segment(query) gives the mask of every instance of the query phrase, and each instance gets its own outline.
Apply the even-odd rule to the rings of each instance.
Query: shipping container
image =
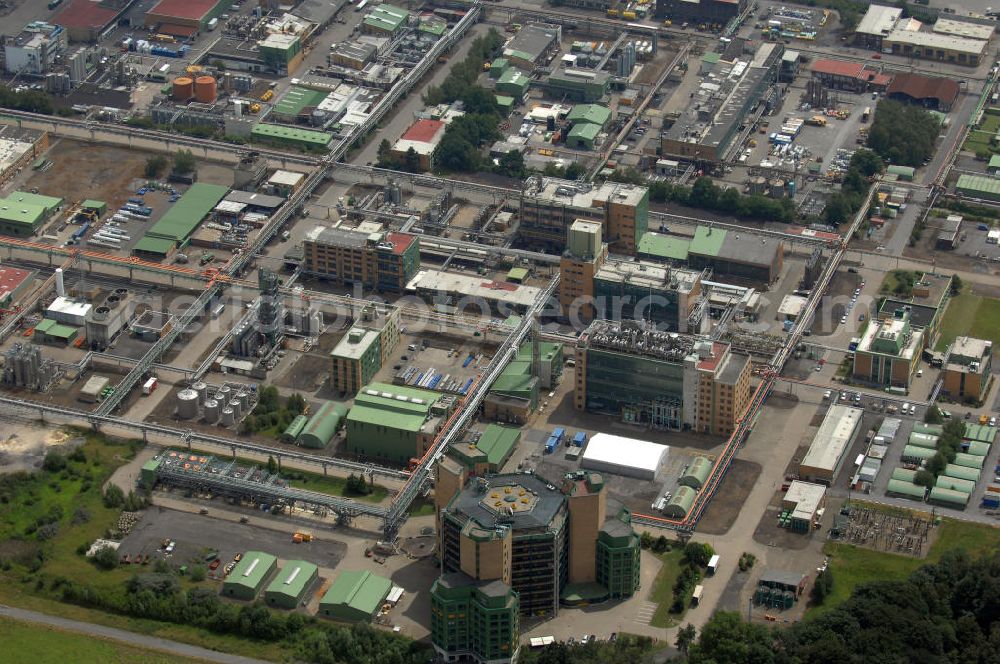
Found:
[[[157,388],[158,384],[158,379],[154,377],[150,377],[143,385],[142,390],[142,394],[147,396],[151,394]]]

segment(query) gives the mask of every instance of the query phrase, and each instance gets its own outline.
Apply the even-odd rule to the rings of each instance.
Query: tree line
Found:
[[[884,164],[881,158],[871,150],[859,149],[853,154],[843,178],[840,191],[830,196],[823,213],[825,222],[831,226],[838,226],[849,221],[860,208],[866,197],[870,186],[870,178],[884,170]]]
[[[868,133],[867,146],[883,159],[892,164],[916,167],[922,166],[935,152],[937,138],[941,130],[941,124],[937,118],[922,108],[883,98],[877,105],[873,121]]]

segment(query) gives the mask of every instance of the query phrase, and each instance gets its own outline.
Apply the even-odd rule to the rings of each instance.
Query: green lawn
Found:
[[[975,153],[984,150],[992,153],[996,153],[999,151],[990,144],[991,139],[1000,129],[1000,115],[996,115],[984,114],[982,124],[977,128],[972,129],[963,147],[964,150]]]
[[[413,501],[408,514],[413,517],[432,515],[435,513],[435,509],[433,499],[427,498],[419,498]]]
[[[867,582],[880,580],[903,579],[924,564],[937,562],[945,551],[962,548],[974,557],[994,552],[1000,545],[1000,529],[986,525],[950,519],[942,519],[937,538],[925,559],[880,552],[839,542],[828,542],[823,549],[831,558],[830,565],[834,579],[833,591],[822,606],[810,608],[808,614],[813,615],[826,611],[847,599],[857,585]]]
[[[3,660],[9,664],[63,664],[70,661],[74,664],[106,664],[140,662],[147,664],[191,664],[202,661],[131,646],[119,642],[97,638],[35,624],[0,618],[0,641],[3,645]]]
[[[884,294],[895,295],[898,297],[910,297],[912,294],[912,285],[920,274],[914,271],[900,270],[891,270],[893,271],[887,272],[879,289],[879,293]]]
[[[659,556],[662,562],[662,567],[655,580],[651,599],[657,604],[657,608],[650,623],[652,627],[668,628],[678,625],[682,621],[691,598],[686,599],[684,612],[677,614],[670,611],[673,600],[673,589],[682,568],[683,548],[678,546]]]
[[[346,493],[346,479],[338,476],[324,476],[319,474],[296,470],[290,472],[289,485],[295,487],[332,495],[351,498],[363,501],[378,503],[387,497],[388,491],[385,487],[375,484],[371,493],[361,496]]]
[[[942,352],[957,336],[964,335],[990,340],[995,344],[1000,343],[1000,300],[978,296],[968,292],[964,292],[952,298],[942,321],[941,334],[935,348]]]

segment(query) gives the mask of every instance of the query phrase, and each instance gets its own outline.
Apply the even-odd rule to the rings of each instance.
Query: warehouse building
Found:
[[[295,609],[300,603],[305,601],[309,589],[318,577],[318,567],[314,564],[300,560],[290,560],[285,562],[284,566],[265,591],[265,600],[268,605],[275,608],[290,609]]]
[[[544,85],[548,96],[554,99],[563,99],[576,102],[587,103],[598,102],[608,94],[610,83],[610,76],[609,72],[570,68],[558,69],[549,74],[545,80]]]
[[[642,237],[637,252],[638,258],[698,269],[710,268],[714,277],[723,277],[766,286],[779,279],[783,266],[785,244],[779,239],[755,235],[750,232],[735,233],[724,229],[698,225],[692,238],[648,232]]]
[[[417,119],[391,148],[391,155],[405,165],[410,149],[416,153],[420,171],[427,171],[433,169],[433,155],[444,136],[446,129],[446,125],[443,121],[428,119]]]
[[[582,123],[572,127],[566,136],[565,144],[569,148],[583,150],[593,150],[595,146],[595,142],[600,132],[600,127],[593,124]]]
[[[491,421],[524,424],[537,407],[541,390],[551,390],[561,381],[563,365],[563,344],[538,341],[537,345],[539,362],[537,376],[532,372],[535,342],[523,344],[514,359],[509,362],[502,373],[493,383],[483,405],[484,418]]]
[[[402,8],[388,4],[380,4],[370,11],[365,17],[362,23],[362,33],[383,37],[391,37],[408,24],[410,12]]]
[[[808,533],[818,526],[825,507],[825,500],[826,486],[796,480],[791,482],[782,500],[782,510],[789,514],[789,527],[793,532]]]
[[[513,67],[517,67],[529,72],[540,66],[544,66],[550,55],[559,49],[561,37],[561,26],[553,24],[547,24],[529,23],[520,29],[507,43],[503,49],[503,56]]]
[[[891,76],[869,68],[862,63],[828,59],[820,59],[814,61],[810,66],[813,79],[819,81],[823,86],[834,89],[845,90],[858,93],[884,91],[892,81]]]
[[[406,286],[406,292],[417,296],[439,309],[443,308],[460,312],[487,314],[492,313],[505,316],[523,313],[529,309],[541,293],[541,288],[497,280],[487,280],[481,277],[454,272],[449,272],[433,269],[419,269]]]
[[[521,434],[520,429],[494,424],[488,424],[483,431],[473,435],[471,440],[453,443],[447,451],[449,455],[465,468],[469,476],[481,476],[498,473],[510,457],[520,440]]]
[[[854,30],[853,45],[872,50],[881,50],[884,40],[896,26],[902,14],[901,8],[872,4]]]
[[[224,186],[201,183],[194,183],[153,226],[149,228],[133,249],[133,253],[146,257],[164,258],[177,248],[186,246],[194,232],[203,221],[226,195],[230,189]]]
[[[842,405],[832,405],[827,412],[809,447],[807,452],[800,465],[798,477],[809,482],[824,484],[828,486],[832,484],[843,463],[849,448],[860,428],[863,410]]]
[[[602,237],[612,252],[634,255],[641,239],[647,230],[649,214],[649,190],[645,187],[608,181],[598,186],[592,184],[538,176],[527,179],[521,194],[519,209],[520,218],[519,235],[525,240],[559,253],[565,249],[570,226],[577,220],[600,222],[602,228]]]
[[[923,330],[914,328],[911,324],[910,311],[900,307],[892,318],[874,321],[866,329],[855,351],[852,372],[853,378],[873,385],[900,388],[908,391],[911,381],[915,377],[922,351],[926,344]]]
[[[367,64],[374,61],[379,49],[375,44],[356,41],[332,45],[328,58],[328,64],[359,70],[364,69]]]
[[[661,430],[692,430],[718,436],[731,435],[749,402],[751,369],[749,356],[733,352],[728,344],[696,337],[652,330],[642,323],[594,321],[577,342],[574,400],[576,410],[611,414],[630,424],[637,424]]]
[[[223,596],[248,601],[253,601],[277,569],[277,560],[275,556],[257,551],[247,551],[223,583],[222,592]]]
[[[328,148],[333,138],[332,133],[274,124],[258,123],[251,130],[252,139],[267,143],[272,143],[278,145],[302,148],[324,150]]]
[[[576,104],[566,116],[566,120],[574,125],[583,124],[590,124],[598,126],[598,128],[603,129],[609,121],[611,116],[611,112],[609,108],[596,104]]]
[[[696,456],[688,465],[686,470],[682,474],[679,480],[679,484],[696,490],[700,490],[708,480],[714,465],[712,461],[706,457],[700,456]]]
[[[443,661],[472,661],[482,663],[498,664],[517,661],[519,651],[519,597],[509,584],[499,580],[478,580],[462,572],[452,572],[441,575],[431,587],[431,638],[435,651]]]
[[[686,485],[679,485],[672,496],[663,509],[664,516],[670,519],[679,520],[683,520],[691,510],[697,497],[698,491]]]
[[[380,224],[356,229],[336,228],[317,226],[308,232],[303,241],[303,269],[306,273],[343,284],[357,284],[380,291],[403,292],[407,285],[416,275],[420,267],[420,243],[416,236],[404,233],[382,231]]]
[[[960,87],[958,80],[939,77],[934,77],[911,73],[897,73],[893,78],[886,91],[886,95],[891,99],[943,112],[949,112],[952,108],[959,95]]]
[[[992,201],[1000,201],[1000,179],[991,177],[966,174],[960,174],[955,186],[955,190],[957,194],[964,196]]]
[[[145,27],[154,28],[158,33],[187,38],[195,36],[200,32],[207,30],[208,22],[224,13],[231,3],[224,0],[161,0],[145,14]]]
[[[883,41],[883,52],[914,58],[919,58],[969,66],[978,66],[986,54],[989,43],[987,40],[974,39],[948,34],[911,30],[897,26]]]
[[[582,468],[610,474],[637,478],[647,481],[656,481],[668,457],[669,447],[657,443],[608,434],[598,433],[590,438],[583,453],[581,463]]]
[[[320,601],[318,615],[335,620],[351,623],[368,623],[377,615],[392,587],[392,583],[389,579],[375,575],[368,571],[343,571],[338,576]]]
[[[980,403],[986,396],[992,374],[992,342],[960,335],[954,341],[948,350],[941,377],[943,382],[941,392],[954,400]]]
[[[342,394],[355,394],[365,385],[369,384],[378,372],[388,361],[400,338],[399,309],[390,305],[380,305],[370,302],[362,311],[359,319],[331,352],[332,367],[331,378],[331,386]]]
[[[428,390],[378,383],[372,383],[358,393],[346,418],[347,436],[347,448],[350,453],[359,457],[397,465],[405,465],[411,458],[421,458],[430,446],[447,418],[457,404],[455,397]]]
[[[47,132],[28,129],[21,129],[12,125],[0,125],[0,186],[5,186],[9,181],[26,167],[41,158],[43,154],[49,147]]]
[[[113,24],[116,20],[129,6],[117,7],[112,3],[97,3],[90,0],[66,0],[61,10],[53,16],[52,21],[66,29],[71,42],[97,42],[100,34],[107,28]]]
[[[527,93],[530,83],[530,79],[525,73],[518,69],[514,68],[506,68],[497,80],[495,87],[496,94],[509,96],[517,100],[523,99]]]
[[[11,309],[27,293],[31,290],[37,271],[29,270],[4,265],[0,265],[0,308]]]
[[[0,235],[4,235],[23,238],[35,235],[60,207],[63,202],[63,198],[34,194],[20,191],[16,191],[0,199]]]
[[[316,449],[321,449],[326,447],[334,437],[348,411],[346,405],[331,401],[325,401],[321,407],[313,414],[296,438],[296,443],[301,446]]]
[[[632,596],[639,584],[639,539],[632,531],[628,511],[608,504],[602,476],[582,471],[567,476],[559,487],[534,474],[493,475],[488,481],[478,477],[467,481],[464,470],[450,459],[437,465],[436,504],[443,505],[439,518],[438,542],[443,574],[462,572],[479,581],[500,581],[518,592],[522,616],[555,615],[562,603],[579,603],[581,594],[591,601]]]

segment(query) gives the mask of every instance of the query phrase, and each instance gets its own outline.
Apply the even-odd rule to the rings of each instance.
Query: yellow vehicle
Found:
[[[266,102],[273,98],[274,94],[273,90],[269,89],[262,94],[260,98],[261,100]]]
[[[610,7],[607,11],[607,16],[612,18],[616,18],[620,15],[617,9],[610,9]]]
[[[542,148],[544,149],[538,149],[538,154],[545,156],[552,156],[554,155],[554,151],[550,149],[548,149]]]
[[[986,425],[988,422],[988,416],[984,414],[981,414],[979,418],[979,424],[982,425]]]
[[[636,20],[637,16],[636,11],[626,11],[622,12],[622,19],[633,21]]]
[[[806,120],[806,124],[814,126],[824,127],[827,125],[827,121],[825,117],[818,115],[813,116]]]
[[[664,26],[669,27],[673,26],[672,25],[672,20],[668,19],[664,21]]]
[[[255,102],[250,105],[250,112],[255,114],[260,112],[261,108],[260,104]]]
[[[756,139],[752,139],[749,141],[749,145],[752,149],[753,148],[757,147],[757,143]]]
[[[483,71],[489,71],[491,68],[491,63],[487,62],[483,64]]]

